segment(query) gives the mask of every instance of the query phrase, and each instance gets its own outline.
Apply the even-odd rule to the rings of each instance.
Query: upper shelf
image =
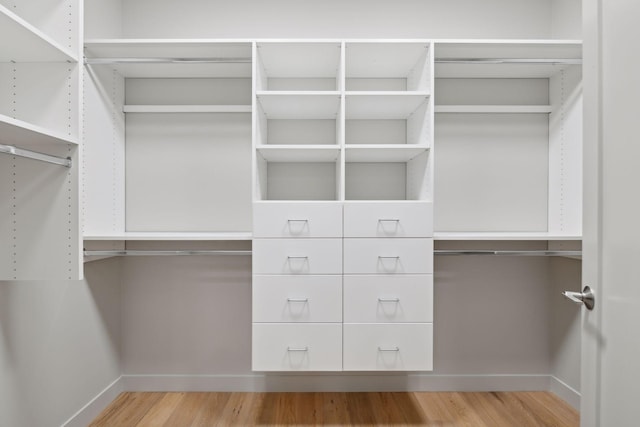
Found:
[[[206,78],[227,77],[250,78],[252,66],[251,43],[246,41],[223,41],[208,39],[90,39],[85,41],[85,61],[93,66],[109,65],[125,77],[158,78],[173,78],[177,77]]]
[[[340,92],[307,92],[270,91],[266,92],[258,92],[257,97],[263,112],[268,119],[336,119],[337,117],[340,105]]]
[[[84,235],[83,238],[86,241],[220,241],[243,240],[252,240],[252,232],[123,232],[125,233],[110,235]]]
[[[445,241],[498,241],[502,240],[527,241],[568,241],[581,240],[582,236],[572,235],[565,235],[556,233],[542,232],[434,232],[434,240]]]
[[[78,139],[29,123],[0,114],[0,144],[13,145],[19,146],[23,148],[27,147],[38,146],[53,144],[78,144]]]
[[[0,62],[77,62],[78,58],[68,48],[64,47],[40,30],[15,14],[9,10],[4,6],[0,5]]]
[[[346,119],[406,119],[422,106],[428,104],[430,95],[429,92],[361,92],[346,92]]]
[[[312,42],[257,42],[258,56],[265,75],[268,78],[337,78],[339,71],[341,43],[337,42],[318,43]]]
[[[547,78],[568,66],[581,64],[582,52],[582,42],[573,40],[446,40],[435,42],[435,77],[443,78]]]

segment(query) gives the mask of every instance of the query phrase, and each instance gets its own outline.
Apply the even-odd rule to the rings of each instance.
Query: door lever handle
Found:
[[[564,291],[562,293],[563,296],[568,299],[575,303],[580,304],[584,304],[588,310],[593,310],[595,303],[595,297],[593,292],[589,286],[585,286],[582,292]]]

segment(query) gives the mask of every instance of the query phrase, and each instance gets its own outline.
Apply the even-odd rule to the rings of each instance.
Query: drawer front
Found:
[[[254,276],[252,285],[253,315],[253,322],[342,322],[342,278],[338,276]]]
[[[344,276],[344,322],[351,323],[376,323],[393,322],[416,323],[424,322],[429,323],[433,321],[433,275],[364,275],[362,276]]]
[[[433,208],[431,202],[408,202],[344,203],[344,237],[433,237]]]
[[[253,274],[311,274],[315,275],[330,274],[342,274],[342,239],[255,239],[253,243]]]
[[[433,270],[433,239],[356,239],[344,239],[344,274],[431,274]]]
[[[342,206],[338,203],[310,203],[306,202],[288,203],[255,202],[253,206],[253,236],[257,238],[302,238],[325,237],[342,237]]]
[[[344,371],[392,371],[396,370],[409,371],[429,371],[433,369],[433,324],[428,323],[424,324],[344,324]]]
[[[269,324],[253,323],[252,368],[255,371],[342,371],[342,324]]]

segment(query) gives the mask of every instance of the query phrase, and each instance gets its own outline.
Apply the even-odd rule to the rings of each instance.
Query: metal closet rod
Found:
[[[217,63],[221,64],[228,63],[251,63],[252,59],[249,57],[212,57],[190,58],[165,58],[157,57],[153,58],[145,57],[128,57],[124,58],[85,58],[84,60],[85,64],[153,64],[170,63],[189,63],[196,64]]]
[[[70,157],[65,158],[54,156],[47,154],[19,148],[14,146],[6,145],[0,145],[0,153],[8,154],[10,155],[27,158],[40,161],[63,166],[69,168],[73,165]]]
[[[231,256],[246,256],[251,255],[252,251],[250,250],[84,250],[84,256],[179,256],[202,255]]]
[[[467,64],[532,64],[555,65],[582,65],[582,59],[576,58],[434,58],[435,63]]]
[[[583,251],[567,250],[434,250],[434,255],[472,255],[495,256],[581,256]]]

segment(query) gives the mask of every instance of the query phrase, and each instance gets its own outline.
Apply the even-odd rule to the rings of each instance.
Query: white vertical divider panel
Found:
[[[346,159],[346,101],[345,97],[346,83],[346,56],[345,41],[340,43],[340,52],[339,69],[337,77],[337,88],[340,92],[340,106],[336,126],[337,137],[336,142],[340,147],[338,161],[336,169],[338,174],[337,179],[337,200],[341,202],[345,200],[346,189],[345,188],[345,177],[346,169],[345,165]]]
[[[2,64],[2,113],[42,128],[45,133],[59,135],[59,139],[42,142],[27,139],[15,144],[19,148],[25,148],[73,160],[70,168],[3,154],[0,160],[1,177],[0,194],[3,205],[0,224],[0,280],[76,280],[82,277],[79,194],[82,148],[78,145],[81,132],[81,101],[80,90],[82,81],[79,63],[73,62],[48,62],[34,58],[34,62]],[[78,0],[53,1],[44,0],[37,2],[22,2],[10,5],[14,12],[53,39],[70,53],[70,58],[82,57],[78,40],[82,39],[82,3]],[[9,140],[3,140],[3,144],[15,145]]]
[[[549,117],[549,215],[548,222],[549,232],[553,234],[580,236],[582,232],[582,94],[581,71],[579,67],[569,67],[550,77],[550,99],[552,107],[552,112]]]
[[[85,112],[84,116],[84,186],[83,191],[84,235],[93,236],[121,235],[125,230],[125,116],[123,112],[124,98],[124,78],[113,69],[101,66],[86,66],[85,70],[84,93]]]

